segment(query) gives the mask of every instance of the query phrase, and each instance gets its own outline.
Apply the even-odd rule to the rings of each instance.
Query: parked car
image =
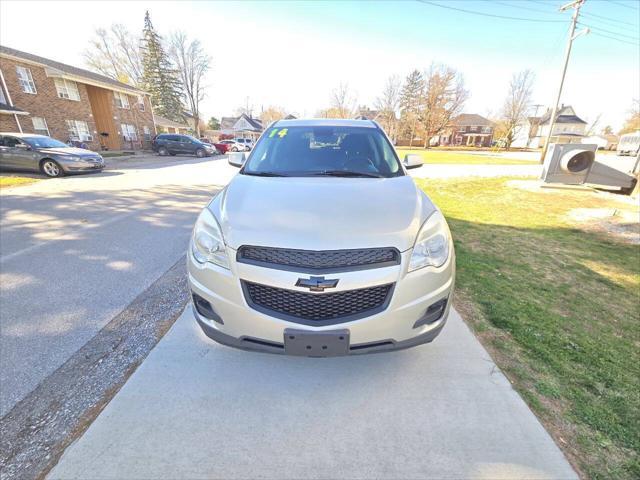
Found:
[[[40,172],[50,177],[58,177],[66,174],[101,171],[105,166],[105,161],[101,155],[90,150],[70,146],[62,142],[47,136],[34,134],[12,133],[0,133],[0,168],[11,170],[19,170]]]
[[[231,139],[225,139],[227,140],[222,140],[218,143],[224,145],[228,145],[227,152],[236,152],[249,151],[250,149],[248,146],[243,143],[240,143],[235,140]]]
[[[397,350],[432,341],[444,327],[450,309],[455,276],[455,252],[447,222],[438,209],[407,173],[407,169],[422,166],[421,156],[407,155],[402,162],[379,124],[369,120],[322,120],[281,120],[268,127],[250,154],[236,153],[229,155],[229,163],[240,168],[239,174],[202,210],[194,227],[187,256],[189,285],[192,293],[194,315],[206,335],[222,344],[249,350],[308,356],[329,356]]]
[[[175,134],[159,134],[154,139],[152,143],[152,150],[161,155],[175,155],[179,154],[183,155],[193,154],[201,158],[211,155],[215,155],[217,153],[214,146],[203,142],[189,135]]]
[[[237,138],[235,139],[236,143],[237,143],[241,144],[247,147],[248,152],[249,151],[253,148],[254,144],[253,140],[249,138]]]
[[[640,151],[640,130],[636,130],[638,131],[628,133],[621,136],[618,143],[617,150],[617,154],[621,156],[626,155],[633,156],[637,155]]]

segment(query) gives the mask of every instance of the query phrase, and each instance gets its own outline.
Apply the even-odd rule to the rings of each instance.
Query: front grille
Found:
[[[351,270],[375,268],[400,264],[400,252],[394,248],[377,248],[318,251],[290,249],[244,245],[237,250],[237,262],[297,271],[321,271],[326,273]]]
[[[339,292],[315,294],[273,287],[249,282],[241,281],[247,302],[251,307],[263,313],[292,322],[318,326],[336,324],[354,320],[378,313],[387,307],[393,290],[393,284]]]

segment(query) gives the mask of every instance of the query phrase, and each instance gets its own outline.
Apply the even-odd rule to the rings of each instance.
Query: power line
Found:
[[[631,5],[624,4],[624,3],[612,0],[609,0],[609,2],[635,11],[638,9],[630,6]]]
[[[621,20],[614,19],[612,18],[599,15],[592,13],[584,13],[582,14],[584,17],[598,19],[601,21],[603,21],[615,24],[621,24],[628,25],[634,27],[636,29],[640,28],[640,24],[628,22]]]
[[[566,23],[562,20],[552,20],[538,19],[518,17],[507,16],[492,14],[459,8],[448,5],[443,5],[433,2],[425,0],[416,0],[420,3],[427,4],[438,7],[451,10],[488,17],[510,20],[533,22],[548,23]]]
[[[640,41],[640,39],[639,38],[605,29],[600,27],[596,27],[580,22],[579,21],[580,24],[593,30],[603,32],[614,35],[622,37],[625,37],[632,40]]]
[[[630,44],[628,45],[638,46],[638,44],[630,41],[625,40],[615,37],[603,34],[596,32],[592,32],[593,35],[599,36],[605,38],[606,38],[617,41],[621,43]]]
[[[490,3],[494,4],[498,4],[509,7],[525,10],[541,13],[555,15],[556,12],[540,9],[527,7],[520,5],[516,5],[499,1],[491,0],[483,0],[486,1],[490,1]]]

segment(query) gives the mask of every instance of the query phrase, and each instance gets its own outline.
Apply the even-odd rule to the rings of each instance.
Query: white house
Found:
[[[587,122],[578,117],[572,107],[562,105],[558,110],[552,134],[551,141],[555,143],[580,143],[586,132]],[[524,148],[539,148],[544,146],[550,127],[551,112],[549,109],[540,117],[528,117],[524,125],[520,128],[512,146]]]

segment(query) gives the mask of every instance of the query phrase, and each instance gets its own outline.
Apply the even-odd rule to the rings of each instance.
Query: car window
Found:
[[[394,150],[385,135],[378,128],[335,126],[299,126],[281,128],[275,127],[266,131],[257,143],[242,172],[246,174],[274,173],[289,176],[345,175],[392,177],[404,174]]]
[[[69,145],[62,142],[49,137],[26,137],[22,140],[30,145],[35,148],[69,148]]]
[[[4,137],[3,145],[6,147],[12,148],[21,143],[22,143],[20,140],[14,137]]]
[[[169,135],[171,136],[167,136],[167,140],[171,141],[175,141],[177,142],[181,141],[181,137],[176,135]]]

